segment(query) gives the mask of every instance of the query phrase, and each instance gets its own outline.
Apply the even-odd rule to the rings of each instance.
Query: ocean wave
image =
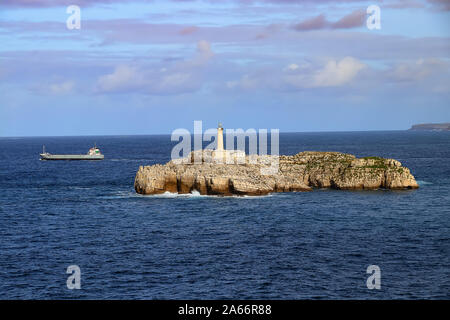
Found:
[[[142,196],[133,191],[118,191],[111,195],[108,195],[102,196],[99,198],[106,199],[120,199],[135,198],[140,197]]]
[[[69,186],[68,189],[77,190],[88,190],[92,189],[92,187],[88,187],[74,186]]]
[[[237,195],[226,196],[216,195],[201,195],[198,191],[194,190],[191,193],[185,194],[174,193],[170,192],[166,192],[162,194],[148,195],[140,195],[138,196],[149,198],[204,198],[220,198],[225,199],[229,198],[238,199],[254,199],[271,197],[273,195],[271,194],[259,196],[251,196],[245,195],[241,196]]]
[[[417,180],[417,184],[418,182],[419,186],[427,185],[431,185],[434,183],[430,182],[429,182],[421,180]]]
[[[202,195],[197,191],[192,191],[192,192],[188,194],[184,194],[174,193],[166,191],[166,192],[162,194],[146,195],[140,195],[140,196],[148,198],[195,198],[208,197],[204,195]]]
[[[215,195],[202,195],[197,191],[195,190],[190,193],[186,194],[181,194],[177,193],[167,192],[161,194],[145,195],[139,194],[133,191],[117,191],[110,195],[104,195],[99,198],[106,199],[117,199],[138,198],[142,198],[153,199],[157,198],[166,199],[198,199],[202,198],[205,199],[209,198],[222,199],[258,199],[271,197],[274,195],[272,194],[258,196],[254,196],[242,195],[244,196],[236,195],[227,196]]]

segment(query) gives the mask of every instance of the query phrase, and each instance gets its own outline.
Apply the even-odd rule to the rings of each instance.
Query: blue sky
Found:
[[[227,128],[277,128],[283,131],[335,131],[408,129],[413,123],[430,122],[450,122],[450,0],[398,0],[386,1],[332,0],[252,0],[209,1],[51,0],[3,0],[0,6],[0,136],[97,135],[170,133],[177,128],[192,129],[194,120],[204,120],[204,128],[213,127],[221,120]],[[366,26],[366,7],[376,3],[381,9],[381,30],[369,30]],[[81,30],[69,30],[66,26],[68,4],[81,7]]]

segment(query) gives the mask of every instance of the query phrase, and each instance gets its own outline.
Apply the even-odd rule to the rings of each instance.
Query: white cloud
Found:
[[[450,90],[450,81],[449,77],[450,69],[450,64],[444,60],[433,58],[429,58],[425,59],[419,59],[412,61],[403,62],[392,66],[387,70],[382,73],[383,79],[387,81],[390,86],[394,86],[397,88],[402,88],[409,91],[413,90],[416,92],[431,92],[434,94],[447,94]]]
[[[138,88],[142,86],[144,81],[143,75],[138,72],[137,68],[125,65],[121,65],[115,68],[113,73],[102,76],[98,79],[98,89],[101,91],[107,91],[105,92],[120,90],[130,89],[134,89]]]
[[[350,83],[366,65],[354,58],[350,57],[346,57],[340,60],[336,60],[332,59],[327,61],[324,66],[314,66],[310,64],[304,64],[300,68],[297,64],[295,68],[289,67],[285,70],[286,72],[283,77],[283,82],[292,87],[301,89],[302,88],[334,87],[339,87]]]
[[[29,88],[31,90],[40,94],[49,95],[47,94],[54,95],[61,95],[70,94],[74,92],[75,86],[75,82],[71,80],[64,81],[60,80],[58,81],[52,80],[54,81],[50,80],[49,82],[39,83],[32,84]]]
[[[58,83],[54,83],[49,85],[49,91],[53,94],[58,95],[63,94],[67,94],[72,92],[75,86],[75,83],[72,81],[64,81],[66,82]]]
[[[195,67],[199,67],[203,66],[214,56],[214,52],[212,51],[211,46],[209,42],[204,40],[202,40],[197,43],[197,54],[190,60],[185,61],[185,64],[189,66]]]
[[[355,59],[351,57],[346,57],[339,61],[333,60],[328,61],[324,68],[316,72],[313,77],[312,87],[332,87],[341,86],[347,84],[352,81],[355,77],[366,65]]]
[[[197,51],[202,55],[208,57],[212,57],[214,54],[211,49],[211,46],[209,42],[204,40],[202,40],[197,43]]]
[[[411,62],[402,63],[395,66],[388,72],[388,76],[391,80],[403,82],[413,82],[420,81],[424,80],[434,74],[438,74],[444,72],[448,72],[449,67],[448,64],[441,60],[437,59],[429,58],[431,59],[419,59],[415,61]]]
[[[104,75],[98,78],[97,87],[97,92],[117,92],[136,91],[148,94],[175,94],[187,92],[191,92],[200,88],[202,84],[202,70],[214,54],[208,41],[199,41],[197,44],[197,53],[190,59],[174,63],[173,65],[153,66],[137,66],[123,65],[117,66],[111,74]]]
[[[324,64],[315,64],[308,62],[298,64],[293,62],[282,70],[266,69],[257,70],[251,73],[245,74],[238,79],[225,82],[227,89],[241,89],[245,90],[262,89],[267,89],[280,91],[327,87],[340,87],[351,83],[361,70],[365,68],[365,64],[354,58],[350,57],[346,57],[340,60],[331,59]]]
[[[171,88],[183,86],[187,83],[188,83],[192,76],[188,73],[173,73],[175,74],[170,74],[162,77],[160,85],[161,88]]]

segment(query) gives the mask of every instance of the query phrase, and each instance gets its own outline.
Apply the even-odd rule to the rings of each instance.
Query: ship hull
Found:
[[[102,160],[104,159],[104,155],[62,155],[44,154],[40,154],[41,158],[41,160]]]

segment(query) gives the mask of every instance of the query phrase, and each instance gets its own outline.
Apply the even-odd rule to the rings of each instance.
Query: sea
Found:
[[[280,154],[292,155],[302,151],[337,151],[361,156],[378,156],[397,159],[410,169],[421,187],[417,190],[390,191],[386,190],[362,191],[316,190],[310,192],[280,193],[257,197],[227,197],[169,194],[146,196],[136,194],[133,187],[136,172],[140,166],[169,162],[173,145],[169,135],[0,138],[0,299],[450,299],[450,132],[377,131],[371,132],[280,133]],[[39,161],[43,144],[50,153],[85,153],[95,142],[105,156],[105,161]],[[80,273],[80,289],[70,289],[67,283],[72,274],[68,266],[78,266]],[[379,289],[367,285],[374,282],[369,266],[379,267]]]

